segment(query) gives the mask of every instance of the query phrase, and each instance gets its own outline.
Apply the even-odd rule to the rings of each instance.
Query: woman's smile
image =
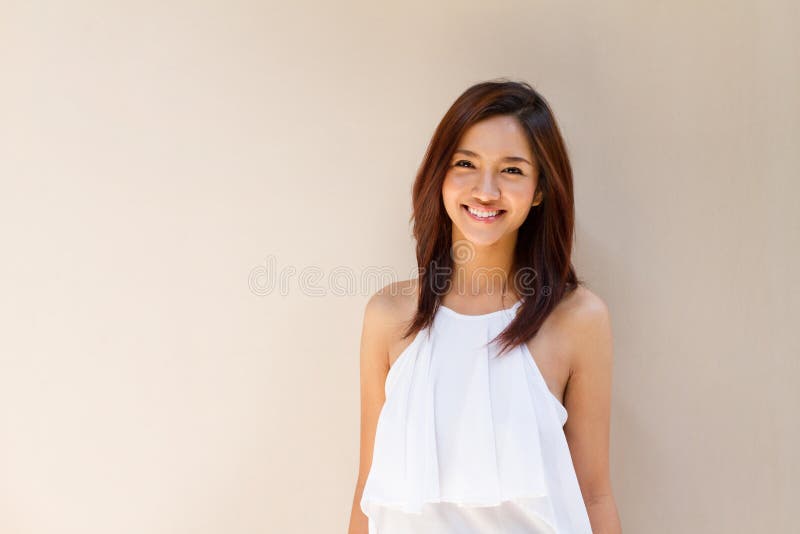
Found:
[[[462,209],[466,212],[469,217],[476,221],[484,223],[488,223],[496,221],[502,217],[506,212],[506,210],[486,210],[473,208],[466,205],[462,205]]]

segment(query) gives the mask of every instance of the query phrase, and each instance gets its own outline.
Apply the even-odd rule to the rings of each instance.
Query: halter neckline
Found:
[[[513,305],[508,308],[502,309],[487,313],[474,315],[475,314],[466,314],[458,312],[451,308],[443,304],[439,304],[440,309],[444,309],[448,313],[449,313],[458,317],[470,319],[478,319],[485,318],[513,311],[521,305],[522,301],[518,299]]]

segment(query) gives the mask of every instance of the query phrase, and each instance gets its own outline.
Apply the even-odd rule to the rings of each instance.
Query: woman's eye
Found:
[[[453,165],[456,166],[463,167],[467,168],[472,167],[472,163],[466,160],[459,160]],[[505,170],[513,170],[512,174],[523,174],[521,170],[519,168],[515,167],[510,167]],[[467,165],[462,165],[462,164],[466,164]]]

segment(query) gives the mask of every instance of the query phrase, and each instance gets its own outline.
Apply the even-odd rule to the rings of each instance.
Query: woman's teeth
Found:
[[[491,220],[501,215],[505,210],[491,210],[493,211],[477,210],[472,208],[468,206],[465,206],[466,210],[473,216],[480,219]]]

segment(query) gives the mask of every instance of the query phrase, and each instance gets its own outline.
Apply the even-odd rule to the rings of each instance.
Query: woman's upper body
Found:
[[[606,502],[611,496],[608,460],[608,429],[611,371],[611,336],[608,309],[602,300],[587,288],[580,286],[563,300],[548,317],[537,335],[525,343],[550,392],[567,409],[569,416],[563,427],[582,494],[591,518],[592,503]],[[419,280],[413,279],[389,285],[372,296],[365,309],[362,342],[362,422],[360,467],[350,532],[367,532],[367,520],[358,506],[366,479],[372,466],[377,422],[386,400],[384,386],[390,369],[413,341],[413,336],[402,338],[403,331],[415,313]],[[442,305],[467,315],[477,315],[508,307],[504,305],[491,308],[467,308],[444,298]]]
[[[350,534],[367,533],[367,520],[358,505],[373,462],[376,430],[386,398],[386,378],[397,359],[415,339],[413,334],[431,326],[441,305],[470,316],[506,308],[515,301],[525,302],[499,338],[505,348],[525,343],[549,390],[570,414],[562,430],[594,533],[618,534],[621,530],[611,489],[609,469],[609,439],[612,363],[612,339],[608,306],[578,280],[571,262],[574,221],[573,183],[566,148],[549,106],[529,85],[512,82],[486,82],[475,85],[460,96],[440,122],[417,175],[412,192],[418,267],[423,270],[418,278],[390,284],[369,298],[364,315],[360,353],[361,441],[359,473],[351,520]]]

